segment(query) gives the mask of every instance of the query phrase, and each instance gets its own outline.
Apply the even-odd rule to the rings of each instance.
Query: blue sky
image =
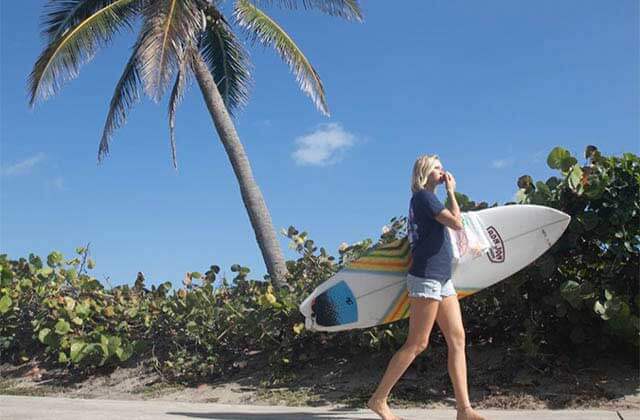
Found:
[[[585,0],[519,2],[503,1],[417,1],[401,3],[362,1],[365,23],[351,23],[314,12],[271,10],[271,14],[289,31],[319,72],[326,88],[331,116],[323,117],[298,87],[286,65],[270,50],[248,44],[254,66],[250,103],[236,116],[237,127],[277,230],[294,225],[336,256],[339,243],[378,237],[383,224],[407,212],[411,166],[418,155],[436,153],[456,178],[459,191],[478,201],[505,203],[513,198],[518,176],[529,173],[536,181],[556,174],[546,166],[546,154],[557,145],[565,147],[581,159],[586,144],[595,144],[608,156],[639,151],[639,2],[632,0],[609,2]],[[196,85],[192,85],[177,114],[178,173],[171,166],[167,124],[167,99],[156,105],[146,97],[131,111],[126,126],[115,133],[110,155],[100,167],[96,165],[97,148],[113,89],[127,59],[134,36],[124,33],[80,70],[80,77],[67,83],[59,95],[28,109],[25,80],[43,46],[38,27],[44,0],[22,2],[0,2],[1,93],[0,114],[0,251],[14,258],[58,250],[70,258],[76,247],[89,243],[97,265],[91,274],[114,285],[133,282],[138,271],[143,271],[151,284],[169,280],[178,284],[186,271],[202,271],[217,263],[231,279],[230,265],[239,263],[252,269],[252,278],[261,279],[266,272],[231,168]],[[279,236],[287,258],[296,258],[284,236]]]

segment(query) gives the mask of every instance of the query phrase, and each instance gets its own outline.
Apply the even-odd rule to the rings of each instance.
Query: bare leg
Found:
[[[425,350],[428,344],[430,333],[434,324],[440,302],[434,299],[426,298],[409,298],[410,306],[409,334],[404,344],[394,355],[390,361],[383,377],[376,390],[367,403],[367,407],[374,411],[384,420],[393,420],[398,418],[391,413],[386,401],[391,390],[418,354]]]
[[[444,297],[439,309],[437,316],[437,322],[446,340],[448,348],[448,371],[453,385],[457,406],[457,420],[485,420],[487,419],[471,408],[468,392],[467,377],[467,371],[465,349],[465,335],[460,308],[457,296],[452,296]]]

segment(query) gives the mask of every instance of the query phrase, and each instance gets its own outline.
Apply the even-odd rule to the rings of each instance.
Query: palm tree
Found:
[[[273,48],[289,66],[302,90],[323,114],[329,114],[323,86],[318,74],[300,49],[282,27],[259,7],[266,6],[313,9],[349,20],[362,21],[362,14],[357,0],[234,0],[231,14],[233,26],[222,12],[221,2],[214,0],[49,0],[44,11],[42,31],[47,41],[28,79],[29,101],[31,107],[58,92],[66,80],[77,77],[81,65],[92,59],[99,49],[109,44],[113,37],[123,29],[133,30],[137,18],[141,17],[141,25],[129,59],[115,88],[98,148],[98,165],[109,152],[109,143],[115,130],[126,122],[127,113],[138,100],[140,88],[157,103],[163,96],[172,82],[168,113],[170,142],[173,166],[177,170],[175,135],[175,114],[191,76],[195,76],[219,136],[227,153],[239,184],[241,195],[272,282],[277,287],[285,286],[288,273],[269,213],[232,120],[232,113],[246,103],[251,79],[248,56],[233,30],[241,32],[253,41]]]

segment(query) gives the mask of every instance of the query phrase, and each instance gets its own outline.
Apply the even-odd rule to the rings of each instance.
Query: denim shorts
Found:
[[[417,297],[430,298],[441,301],[443,297],[449,296],[457,294],[451,279],[445,280],[429,279],[415,276],[407,272],[407,278],[406,280],[409,297]]]

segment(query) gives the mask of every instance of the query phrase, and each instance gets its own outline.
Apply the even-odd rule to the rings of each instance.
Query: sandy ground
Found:
[[[188,385],[168,383],[154,370],[140,363],[84,377],[59,368],[48,368],[33,362],[19,366],[0,365],[0,394],[11,395],[63,397],[89,399],[178,401],[182,402],[344,408],[362,408],[384,371],[389,357],[372,354],[351,358],[325,356],[310,360],[304,365],[275,376],[260,355],[245,360],[223,377]],[[638,368],[620,359],[602,359],[587,366],[559,360],[552,366],[540,367],[530,362],[516,361],[501,349],[470,349],[468,353],[470,398],[475,407],[486,409],[575,409],[640,410],[640,384]],[[446,349],[435,349],[416,360],[394,388],[390,400],[390,407],[442,409],[454,407],[453,391],[446,368]]]

